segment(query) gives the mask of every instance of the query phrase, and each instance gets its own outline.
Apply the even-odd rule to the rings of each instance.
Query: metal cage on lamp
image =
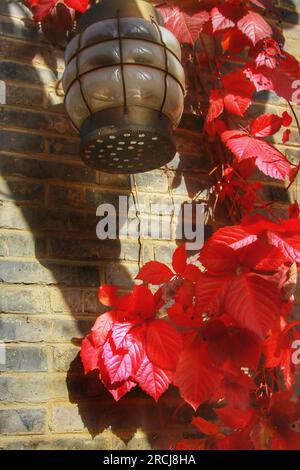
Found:
[[[81,157],[86,164],[98,170],[113,173],[133,173],[147,171],[164,165],[174,157],[176,149],[172,130],[178,126],[183,112],[185,85],[184,71],[181,62],[181,46],[171,32],[164,28],[159,14],[151,4],[143,0],[102,0],[82,15],[78,25],[78,33],[68,44],[65,55],[66,66],[63,78],[63,86],[65,93],[65,107],[73,125],[81,137]]]

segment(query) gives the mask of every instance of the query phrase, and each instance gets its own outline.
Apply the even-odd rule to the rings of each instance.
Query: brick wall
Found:
[[[56,87],[63,70],[63,53],[52,46],[30,21],[28,11],[16,1],[0,0],[1,25],[0,106],[1,131],[0,146],[0,161],[2,176],[0,182],[0,308],[0,340],[6,342],[6,365],[0,365],[0,449],[142,449],[167,447],[181,430],[181,426],[189,421],[191,411],[186,409],[179,413],[175,425],[171,418],[178,403],[177,395],[170,389],[157,404],[135,389],[117,405],[94,377],[84,377],[78,356],[80,341],[89,329],[101,310],[96,297],[97,287],[100,282],[114,283],[127,290],[138,270],[140,244],[134,239],[101,242],[96,238],[95,230],[98,220],[94,211],[101,202],[116,202],[120,194],[128,195],[131,201],[136,200],[150,212],[151,203],[165,202],[171,199],[180,204],[190,200],[199,192],[199,199],[207,199],[206,157],[199,150],[202,144],[194,133],[181,130],[178,134],[178,154],[167,171],[159,170],[136,176],[133,186],[127,176],[113,176],[96,172],[83,165],[78,156],[78,139],[72,131],[65,116],[61,97],[57,96]],[[155,259],[169,263],[175,246],[173,229],[172,240],[161,241],[146,237],[140,241],[144,260]],[[295,27],[295,9],[291,2],[285,1],[288,9],[286,28],[287,44],[290,51],[299,56],[300,27]],[[281,205],[287,203],[289,198],[280,185],[268,180],[264,191]],[[297,159],[299,152],[296,129],[286,151]],[[268,109],[276,111],[284,104],[273,97],[269,100]],[[262,110],[265,103],[256,104]],[[294,2],[300,11],[300,2]],[[207,227],[208,234],[213,227]]]

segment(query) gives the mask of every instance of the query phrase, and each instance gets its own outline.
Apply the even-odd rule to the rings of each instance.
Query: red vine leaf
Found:
[[[224,303],[224,310],[229,313],[241,327],[245,328],[257,334],[260,338],[264,338],[268,332],[272,327],[279,316],[282,303],[280,298],[279,291],[275,285],[258,276],[247,274],[242,274],[232,279]]]
[[[194,408],[195,412],[200,404],[210,399],[213,393],[220,383],[223,375],[221,371],[214,367],[206,351],[205,343],[201,340],[196,340],[186,345],[181,354],[175,374],[174,383],[179,389],[181,397]]]
[[[91,335],[88,335],[83,341],[81,346],[81,350],[80,354],[85,373],[87,374],[87,373],[96,369],[98,369],[99,365],[98,367],[99,356],[101,352],[100,348],[95,346],[92,339]]]
[[[289,141],[290,137],[290,133],[291,133],[290,129],[286,129],[283,134],[282,139],[282,143],[284,144]]]
[[[239,258],[237,252],[232,248],[223,243],[216,242],[212,241],[208,241],[203,247],[201,251],[199,256],[199,260],[203,265],[211,274],[215,274],[226,273],[233,271],[238,267],[239,263]]]
[[[65,4],[68,7],[74,10],[78,11],[82,13],[86,10],[89,4],[89,0],[64,0],[63,2],[59,2],[59,0],[29,0],[29,6],[33,9],[35,21],[43,21],[46,17],[53,9],[57,4],[57,6]],[[61,14],[65,13],[61,9]]]
[[[269,239],[272,244],[280,249],[284,256],[292,262],[300,263],[300,232],[296,233],[291,231],[286,234],[282,234],[278,232],[269,234]],[[299,218],[294,220],[300,220]]]
[[[161,368],[169,370],[175,370],[176,368],[179,356],[182,346],[182,339],[179,332],[165,320],[154,320],[147,325],[146,338],[146,353],[152,363]]]
[[[245,46],[251,45],[251,43],[247,37],[237,28],[231,28],[223,33],[221,40],[221,45],[223,52],[231,56],[236,55],[240,53],[244,50]]]
[[[91,330],[91,334],[93,341],[96,346],[102,346],[104,345],[111,330],[115,320],[113,314],[114,313],[108,312],[99,316],[95,322]]]
[[[245,16],[238,21],[237,25],[241,32],[249,38],[253,45],[256,45],[257,42],[265,38],[272,36],[272,30],[271,26],[267,23],[261,15],[250,10]]]
[[[141,364],[139,368],[134,377],[134,378],[139,384],[142,390],[143,390],[149,395],[154,398],[155,401],[158,401],[159,397],[167,390],[174,376],[174,372],[170,371],[166,371],[155,365],[150,361],[146,355],[145,355]]]
[[[102,357],[108,378],[111,384],[118,383],[128,379],[132,377],[141,364],[144,354],[143,346],[141,342],[127,336],[126,341],[126,347],[118,349],[117,350],[112,340],[107,341],[103,347]]]
[[[128,300],[127,311],[131,319],[148,319],[154,317],[156,308],[155,300],[153,295],[149,288],[143,285],[138,285],[140,286],[135,285],[133,289],[132,294],[128,296]]]
[[[212,9],[211,14],[213,30],[214,32],[222,30],[236,26],[235,25],[235,23],[229,18],[225,16],[225,11],[223,15],[222,10],[222,5],[219,6],[221,7],[216,7]]]
[[[68,7],[80,12],[83,13],[85,12],[89,4],[89,0],[63,0],[64,2]]]
[[[259,67],[251,64],[244,69],[244,73],[252,82],[254,84],[257,91],[270,90],[289,101],[298,104],[300,95],[298,85],[300,78],[300,63],[292,56],[285,51],[281,53],[281,57],[277,57],[276,67],[273,69],[264,65]]]
[[[239,249],[246,246],[250,245],[257,240],[257,236],[254,230],[250,232],[247,230],[247,226],[246,222],[244,226],[239,225],[224,227],[220,229],[212,235],[209,239],[207,243],[211,244],[216,242],[217,243],[222,243],[235,250]],[[275,228],[277,226],[274,224]]]
[[[36,21],[42,21],[49,13],[55,6],[58,1],[59,0],[29,0],[29,4],[32,9],[33,9],[35,22]]]
[[[292,123],[292,116],[290,116],[285,110],[282,115],[282,125],[286,127],[290,126]]]
[[[206,119],[208,123],[212,121],[222,114],[224,108],[224,104],[223,97],[219,89],[215,89],[213,90],[212,90],[210,95],[209,104],[210,104]]]
[[[224,103],[225,107],[228,112],[239,116],[243,116],[245,112],[249,107],[252,101],[249,97],[245,96],[236,95],[233,93],[227,93],[225,97],[224,98]]]
[[[112,337],[114,344],[117,350],[118,349],[124,347],[126,344],[126,337],[127,335],[133,327],[133,323],[118,323],[120,322],[116,323],[112,326]]]
[[[198,314],[205,314],[218,315],[223,313],[222,310],[226,293],[232,280],[232,274],[217,276],[211,275],[207,273],[202,273],[197,282],[195,290],[195,309]]]
[[[138,384],[131,380],[127,380],[117,385],[108,384],[110,383],[105,384],[106,387],[113,397],[115,401],[118,401],[127,393]]]
[[[255,389],[255,385],[252,380],[246,374],[241,371],[225,373],[219,388],[213,396],[213,400],[225,399],[226,403],[230,406],[236,408],[246,411],[249,407],[250,403],[250,391]]]
[[[244,411],[228,406],[226,406],[221,408],[217,408],[214,410],[218,417],[225,425],[225,426],[229,427],[233,429],[242,429],[247,426],[253,417],[254,411],[251,409]]]
[[[267,113],[262,115],[257,118],[251,123],[250,132],[253,137],[260,137],[258,138],[269,136],[274,134],[279,131],[283,123],[282,117],[271,113]]]
[[[174,277],[174,272],[164,264],[160,262],[156,261],[149,261],[143,266],[136,277],[138,279],[151,284],[158,285],[162,284],[168,281]]]
[[[226,145],[240,161],[250,158],[256,158],[255,163],[256,165],[263,173],[276,179],[283,180],[292,174],[292,167],[284,155],[268,143],[250,136],[245,131],[224,131],[221,136]]]
[[[208,352],[215,365],[218,366],[229,363],[232,367],[241,368],[241,367],[248,368],[255,370],[258,364],[262,349],[262,343],[258,336],[246,329],[233,326],[226,327],[224,323],[217,321],[223,326],[213,335],[209,338],[208,345]]]
[[[187,266],[187,255],[185,243],[183,243],[174,251],[172,259],[172,266],[175,272],[178,274],[182,275],[184,272]]]
[[[177,38],[179,42],[191,44],[195,44],[204,25],[210,18],[209,12],[205,11],[201,11],[187,10],[189,9],[182,10],[177,7],[174,7],[171,15],[169,12],[169,18],[165,25]]]

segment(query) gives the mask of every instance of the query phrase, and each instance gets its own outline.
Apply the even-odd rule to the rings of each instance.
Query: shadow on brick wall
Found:
[[[49,44],[38,30],[28,19],[28,11],[17,2],[8,1],[6,13],[1,4],[1,13],[17,17],[16,21],[5,20],[2,24],[2,35],[8,38],[7,44],[3,41],[4,53],[8,59],[0,64],[0,79],[6,81],[7,107],[0,107],[4,133],[1,142],[1,168],[7,184],[0,190],[3,203],[2,227],[17,230],[6,232],[10,238],[4,240],[6,260],[2,262],[2,281],[10,285],[32,286],[44,293],[55,290],[55,296],[51,298],[51,309],[55,316],[53,339],[55,344],[55,327],[59,338],[64,335],[66,344],[79,345],[81,339],[89,330],[101,308],[97,302],[97,288],[100,282],[114,283],[127,290],[137,269],[138,244],[121,245],[120,240],[103,242],[96,238],[95,229],[99,219],[95,216],[96,207],[103,202],[110,202],[115,205],[119,193],[130,194],[130,180],[125,176],[111,176],[98,173],[82,165],[78,156],[79,151],[78,140],[71,130],[53,85],[61,76],[62,55]],[[126,443],[132,439],[139,428],[147,432],[149,444],[155,448],[166,448],[181,432],[180,426],[189,422],[192,412],[186,405],[177,410],[179,403],[177,392],[171,388],[157,404],[136,389],[116,404],[100,383],[95,373],[85,377],[78,356],[66,367],[66,379],[70,403],[76,404],[83,423],[93,438],[108,427]],[[169,166],[171,175],[170,186],[173,192],[189,199],[206,190],[211,183],[205,176],[205,166],[209,165],[204,152],[200,152],[201,173],[195,178],[195,168],[199,163],[200,138],[189,135],[189,148],[184,130],[177,132],[179,154]],[[75,318],[71,325],[59,315],[69,310]],[[287,21],[298,24],[298,15],[291,10]],[[137,179],[139,189],[143,189],[147,175],[143,175]],[[57,290],[61,301],[55,301]],[[132,271],[124,265],[128,261]],[[54,371],[65,371],[63,367]],[[9,338],[14,342],[19,338]]]

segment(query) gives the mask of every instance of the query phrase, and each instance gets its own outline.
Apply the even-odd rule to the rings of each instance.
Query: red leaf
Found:
[[[236,327],[225,327],[225,324],[224,327],[212,337],[209,338],[208,345],[208,352],[211,358],[214,362],[216,366],[220,366],[229,360],[232,367],[241,368],[241,367],[253,369],[257,367],[261,352],[262,347],[261,342],[257,336],[249,331],[248,330]]]
[[[245,112],[249,107],[250,106],[252,101],[249,97],[236,95],[233,93],[227,93],[225,97],[224,98],[224,103],[225,107],[228,112],[239,116],[243,116]]]
[[[68,7],[73,8],[73,9],[82,13],[84,13],[86,10],[89,4],[89,0],[64,0],[64,2]]]
[[[201,340],[196,340],[186,345],[181,354],[175,374],[174,383],[179,389],[181,397],[194,408],[195,412],[200,404],[210,399],[213,393],[220,383],[223,375],[221,371],[214,367],[206,351],[205,343]]]
[[[246,217],[242,220],[242,224],[241,226],[246,233],[251,234],[259,235],[268,231],[280,232],[284,233],[285,231],[282,223],[280,224],[276,223],[265,217],[259,214],[252,217]]]
[[[128,380],[123,382],[119,385],[120,384],[116,385],[107,384],[106,387],[116,401],[118,401],[127,393],[133,388],[137,385],[136,383],[131,380]]]
[[[125,346],[126,348],[126,337],[129,332],[133,329],[133,324],[131,323],[122,323],[116,322],[112,327],[112,332],[111,336],[113,340],[114,344],[117,349],[121,348]]]
[[[256,66],[252,66],[250,65],[244,69],[245,76],[253,83],[257,92],[264,91],[270,91],[270,90],[274,91],[274,85],[270,77],[268,77],[266,73],[267,69],[267,67],[262,67],[256,68]]]
[[[212,240],[205,243],[201,251],[199,256],[199,260],[208,271],[213,274],[218,274],[222,273],[231,272],[237,268],[239,264],[239,260],[237,252],[232,248],[223,243],[219,243]]]
[[[255,90],[255,88],[251,82],[247,80],[244,73],[239,68],[239,70],[232,72],[223,75],[221,80],[223,88],[226,90],[226,93],[231,93],[239,96],[251,98],[252,95]]]
[[[186,268],[187,264],[187,255],[185,242],[177,248],[173,254],[172,261],[172,266],[174,270],[177,274],[182,275],[184,272]]]
[[[283,180],[290,175],[292,168],[284,155],[272,146],[266,142],[247,135],[247,133],[242,131],[232,131],[224,131],[221,136],[226,145],[240,161],[250,158],[256,157],[255,164],[263,173],[276,179]]]
[[[295,218],[299,218],[300,216],[300,207],[298,203],[296,202],[291,204],[290,204],[288,208],[288,212],[289,216],[290,219]]]
[[[242,52],[245,47],[251,44],[247,37],[237,28],[233,28],[224,32],[222,36],[221,43],[222,48],[223,52],[231,56],[237,55]]]
[[[229,18],[225,16],[225,12],[222,12],[222,7],[220,4],[220,7],[214,7],[211,12],[212,23],[213,29],[214,32],[222,30],[236,26],[235,25],[235,23]]]
[[[219,388],[214,395],[213,398],[214,401],[221,399],[225,399],[229,406],[243,410],[247,410],[249,408],[250,394],[251,390],[255,389],[255,385],[251,379],[241,371],[235,373],[226,373],[221,383]]]
[[[108,312],[99,316],[95,322],[91,330],[91,335],[93,342],[96,346],[103,346],[107,339],[108,335],[110,332],[115,320],[114,317],[114,313],[112,312]]]
[[[107,341],[103,347],[102,357],[105,368],[105,371],[111,384],[118,383],[128,379],[133,376],[140,366],[144,355],[144,351],[142,342],[135,339],[129,338],[127,335],[127,348],[116,349],[112,341]]]
[[[149,288],[143,285],[139,286],[135,285],[131,294],[128,300],[127,311],[129,315],[133,320],[139,318],[143,319],[147,319],[151,318],[155,316],[155,308],[156,310],[155,300],[153,295]]]
[[[238,21],[237,25],[241,32],[245,34],[251,41],[255,45],[259,41],[265,38],[272,36],[272,30],[271,26],[267,23],[261,15],[250,10],[243,18]]]
[[[269,113],[260,116],[253,121],[251,125],[250,132],[253,137],[264,137],[272,135],[279,131],[283,122],[280,116],[273,114]]]
[[[281,235],[280,233],[269,233],[269,241],[275,246],[279,248],[286,258],[290,260],[291,262],[295,262],[300,263],[300,234],[293,233],[285,235]],[[294,220],[300,220],[299,218]]]
[[[236,321],[240,326],[256,333],[259,337],[263,339],[274,324],[280,313],[281,302],[280,298],[279,291],[273,284],[260,277],[246,274],[242,274],[233,278],[227,291],[224,307],[225,311],[229,313]]]
[[[217,276],[211,275],[207,273],[202,273],[196,285],[195,292],[195,309],[198,315],[202,314],[207,313],[214,315],[218,315],[223,313],[222,308],[227,290],[229,289],[230,284],[232,281],[232,274],[228,275]]]
[[[83,340],[80,354],[85,373],[87,374],[89,372],[99,368],[98,364],[100,353],[101,355],[101,348],[95,346],[92,340],[91,335],[89,335]]]
[[[220,229],[212,235],[209,239],[207,243],[211,244],[215,242],[219,243],[223,243],[229,247],[235,250],[239,249],[245,246],[251,245],[253,243],[257,240],[256,231],[249,233],[246,226],[244,227],[240,225],[231,226],[225,227]]]
[[[276,66],[276,56],[266,54],[266,53],[263,49],[257,56],[255,60],[255,63],[257,67],[264,66],[264,65],[270,68],[275,68]]]
[[[164,264],[160,262],[156,261],[149,261],[142,267],[139,273],[136,278],[145,282],[152,284],[159,285],[164,283],[170,280],[174,275],[170,268],[169,268]]]
[[[100,286],[98,292],[98,296],[99,302],[106,306],[114,307],[117,306],[117,288],[111,285],[107,285],[105,284]]]
[[[215,424],[208,421],[199,416],[193,418],[192,423],[201,433],[208,435],[213,436],[217,435],[219,431],[219,427]]]
[[[282,125],[286,127],[290,126],[292,122],[292,118],[285,110],[282,115]]]
[[[194,306],[192,306],[184,310],[183,305],[175,302],[172,306],[167,309],[168,315],[171,321],[177,325],[182,326],[190,326],[194,327],[203,325],[203,320],[202,316],[196,316]]]
[[[276,270],[289,260],[282,254],[281,250],[271,245],[266,243],[261,240],[258,240],[250,246],[242,248],[239,253],[240,264],[249,268],[252,270],[268,271],[272,271]]]
[[[115,401],[119,401],[122,397],[134,387],[137,385],[134,381],[130,379],[120,382],[113,384],[111,384],[102,358],[99,362],[100,368],[100,374],[99,376],[102,382],[106,388],[111,394],[115,400]]]
[[[231,406],[226,406],[221,408],[214,410],[220,420],[227,426],[233,429],[242,429],[248,425],[253,417],[254,413],[252,409],[247,410],[243,411],[239,409],[230,407]]]
[[[165,320],[154,320],[148,323],[146,333],[146,352],[149,359],[153,364],[161,368],[169,370],[175,370],[178,362],[179,356],[182,346],[182,339],[180,333]]]
[[[167,390],[174,376],[174,373],[170,371],[166,371],[151,363],[147,356],[145,355],[141,364],[138,370],[135,375],[134,379],[138,382],[141,388],[156,401],[157,401],[162,394]]]
[[[121,296],[117,296],[117,288],[109,285],[103,285],[99,288],[98,295],[99,300],[103,305],[114,307],[119,310],[114,312],[115,316],[122,320],[125,318],[131,320],[138,319],[138,317],[146,319],[154,316],[156,307],[154,297],[151,291],[146,286],[142,285],[139,286],[135,285],[131,294]]]
[[[72,30],[75,18],[75,11],[67,6],[61,2],[57,2],[56,4],[42,20],[42,28],[44,32],[61,33],[65,33],[68,31]],[[35,21],[37,19],[34,17]]]
[[[169,5],[165,3],[161,3],[156,7],[159,12],[163,18],[165,24],[174,16],[176,11],[172,6],[167,6]]]
[[[196,266],[192,264],[187,264],[186,268],[183,274],[183,278],[188,281],[195,282],[197,281],[199,274],[201,274],[201,273],[200,269]]]
[[[194,292],[194,283],[188,280],[184,280],[181,284],[176,291],[175,295],[171,293],[171,297],[177,302],[178,302],[183,305],[184,309],[191,306],[193,302]]]
[[[59,0],[29,0],[30,7],[33,9],[35,22],[36,21],[42,21],[49,13],[55,6],[58,1]]]
[[[223,98],[220,91],[221,90],[215,89],[211,91],[209,102],[210,104],[206,119],[208,123],[209,122],[213,121],[215,119],[223,112],[224,106]]]
[[[286,129],[283,134],[282,139],[282,143],[284,144],[289,141],[290,137],[290,133],[291,133],[290,129]]]
[[[295,58],[286,52],[281,52],[281,57],[277,58],[278,65],[273,69],[266,66],[262,66],[258,68],[254,65],[249,65],[244,71],[245,75],[252,81],[257,91],[268,90],[274,91],[277,95],[297,104],[299,100],[299,88],[295,88],[295,85],[300,78],[300,64]]]
[[[179,42],[184,43],[194,44],[198,38],[199,34],[202,30],[204,24],[210,19],[210,14],[206,11],[195,11],[183,10],[178,7],[173,8],[173,14],[169,18],[165,25],[177,38]]]
[[[290,392],[278,392],[273,394],[270,402],[269,415],[270,413],[269,423],[270,427],[273,431],[272,438],[272,450],[299,450],[300,446],[300,441],[299,428],[300,424],[299,419],[300,411],[299,398],[296,402],[292,402]]]
[[[239,70],[227,74],[222,76],[222,85],[224,89],[224,104],[227,111],[236,115],[243,116],[245,112],[251,104],[252,99],[252,95],[255,89],[252,83],[246,79],[244,74]]]

